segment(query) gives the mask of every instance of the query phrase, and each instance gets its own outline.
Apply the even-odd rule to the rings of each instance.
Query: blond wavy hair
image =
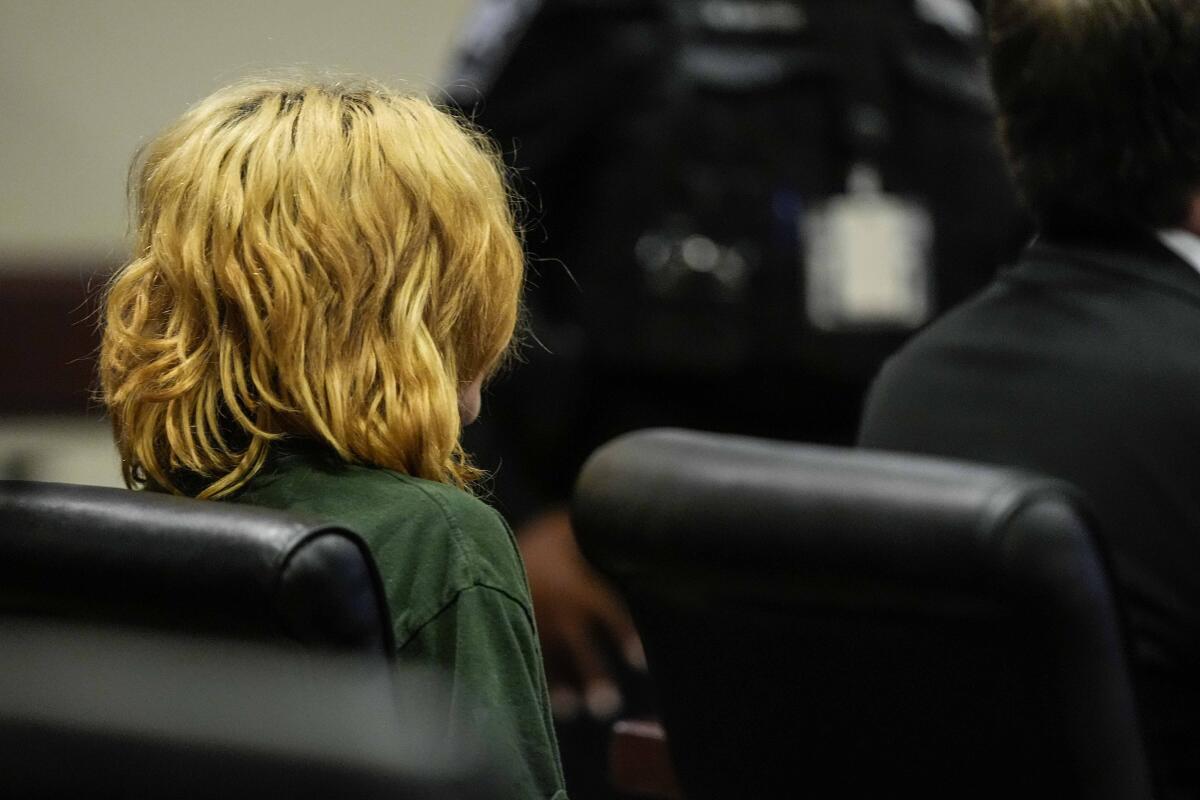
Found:
[[[464,386],[492,372],[509,349],[519,315],[524,257],[500,158],[487,138],[421,97],[366,83],[259,80],[223,89],[199,103],[143,148],[130,171],[136,230],[134,257],[107,284],[100,363],[100,386],[130,487],[153,483],[180,494],[179,475],[202,478],[201,498],[217,498],[234,493],[262,468],[271,442],[288,435],[321,441],[347,462],[368,464],[466,488],[479,474],[461,448],[459,398]]]

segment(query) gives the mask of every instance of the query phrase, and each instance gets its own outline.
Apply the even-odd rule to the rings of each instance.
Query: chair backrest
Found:
[[[353,654],[306,652],[216,637],[197,638],[156,631],[73,624],[44,620],[0,620],[0,769],[5,797],[185,798],[203,800],[250,797],[323,798],[402,798],[478,800],[495,796],[497,766],[481,742],[446,736],[452,692],[434,675],[401,670],[386,661]]]
[[[1075,491],[1062,483],[1014,471],[958,462],[677,431],[645,431],[617,439],[596,452],[581,473],[573,502],[573,518],[584,554],[621,586],[640,629],[682,787],[689,798],[735,796],[1148,798],[1146,771],[1120,631],[1104,564]]]
[[[338,526],[278,511],[108,488],[18,481],[0,481],[0,617],[43,616],[140,626],[269,642],[297,642],[308,647],[375,652],[390,657],[393,651],[390,615],[377,570],[366,545],[354,532]]]

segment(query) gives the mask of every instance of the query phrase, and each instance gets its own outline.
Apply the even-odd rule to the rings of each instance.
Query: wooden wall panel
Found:
[[[91,396],[95,386],[95,355],[99,340],[95,310],[107,270],[36,266],[0,269],[0,415],[96,414],[98,407]]]

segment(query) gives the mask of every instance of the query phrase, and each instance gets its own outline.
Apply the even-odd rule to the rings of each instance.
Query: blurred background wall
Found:
[[[99,407],[89,397],[96,340],[93,298],[106,273],[125,258],[127,220],[125,173],[135,149],[197,99],[248,73],[294,68],[366,74],[390,83],[422,87],[437,83],[470,0],[275,0],[0,0],[0,476],[102,484],[119,484],[117,463]]]

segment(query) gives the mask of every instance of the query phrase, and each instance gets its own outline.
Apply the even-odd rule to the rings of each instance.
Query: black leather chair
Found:
[[[390,615],[377,571],[366,545],[355,533],[338,526],[272,510],[109,488],[0,480],[0,616],[29,615],[133,625],[275,643],[296,643],[309,648],[373,652],[389,658],[393,651]]]
[[[0,781],[4,796],[180,797],[215,798],[250,796],[322,797],[485,798],[495,774],[483,748],[447,739],[450,696],[437,694],[435,682],[396,671],[390,616],[379,575],[364,541],[345,528],[283,512],[141,492],[61,484],[4,481],[0,483]]]
[[[1031,798],[1139,800],[1150,792],[1119,627],[1103,562],[1076,492],[1062,483],[1009,470],[941,460],[664,430],[633,433],[601,448],[582,470],[573,502],[573,519],[585,555],[620,585],[642,634],[671,749],[686,797],[858,797]]]

